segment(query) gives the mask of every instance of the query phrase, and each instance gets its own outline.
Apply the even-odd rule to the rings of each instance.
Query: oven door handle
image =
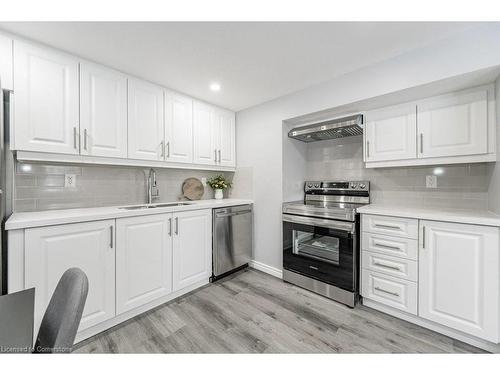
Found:
[[[333,220],[308,217],[292,215],[284,214],[282,216],[283,221],[293,223],[309,225],[334,229],[345,231],[351,233],[355,234],[355,227],[354,223],[345,222]]]

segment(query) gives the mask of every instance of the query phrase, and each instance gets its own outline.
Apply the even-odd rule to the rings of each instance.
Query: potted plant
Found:
[[[223,190],[227,189],[231,187],[231,182],[227,181],[223,175],[218,175],[208,180],[207,183],[215,192],[215,199],[223,199]]]

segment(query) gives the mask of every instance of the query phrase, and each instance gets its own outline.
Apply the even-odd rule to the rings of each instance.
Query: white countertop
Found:
[[[189,205],[181,206],[150,208],[136,209],[130,210],[119,208],[124,206],[103,207],[45,211],[33,212],[24,212],[12,214],[5,224],[5,229],[10,230],[71,223],[127,217],[176,212],[234,206],[246,204],[253,204],[253,200],[243,199],[226,199],[218,200],[212,199],[208,200],[191,201]],[[173,203],[181,203],[179,202],[159,202],[154,204]]]
[[[357,209],[357,213],[402,217],[429,220],[452,222],[468,224],[473,224],[500,227],[500,216],[489,211],[483,210],[458,209],[450,208],[429,207],[399,206],[381,204],[370,204]]]

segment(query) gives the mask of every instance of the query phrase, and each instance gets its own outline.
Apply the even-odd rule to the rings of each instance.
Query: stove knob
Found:
[[[319,184],[315,184],[314,186],[315,188],[319,188]]]
[[[364,189],[366,187],[365,184],[360,184],[359,187],[360,189]]]
[[[355,189],[357,186],[357,184],[355,183],[351,183],[350,187],[353,189]]]
[[[312,188],[314,186],[312,184],[308,184],[307,186],[308,188]]]

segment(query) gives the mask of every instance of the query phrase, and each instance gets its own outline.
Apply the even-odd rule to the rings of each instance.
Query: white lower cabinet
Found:
[[[397,309],[413,314],[417,313],[417,283],[376,272],[366,270],[363,272],[362,291],[363,296]]]
[[[35,332],[37,332],[47,306],[61,276],[68,268],[77,267],[85,272],[89,281],[89,290],[79,329],[83,330],[102,322],[115,316],[115,252],[113,235],[115,219],[91,222],[52,226],[28,229],[25,230],[25,288],[35,287]]]
[[[500,318],[499,314],[500,292],[500,229],[496,227],[363,214],[362,221],[361,264],[361,293],[368,305],[384,310],[384,306],[403,311],[408,314],[415,315],[414,319],[420,319],[424,325],[434,324],[438,327],[443,327],[494,343],[499,343]]]
[[[212,229],[211,210],[198,210],[175,213],[174,218],[173,257],[173,290],[177,291],[197,282],[208,279],[211,275],[212,247]]]
[[[116,306],[117,314],[125,312],[168,294],[172,289],[172,243],[171,232],[172,214],[160,214],[118,219],[116,224],[117,232],[116,273]]]
[[[24,229],[24,262],[19,263],[19,270],[9,268],[9,272],[24,273],[24,281],[19,285],[10,285],[10,292],[35,287],[35,332],[37,332],[50,299],[62,275],[68,268],[77,267],[84,271],[89,281],[89,291],[79,330],[83,336],[99,332],[99,323],[106,329],[110,327],[110,322],[118,323],[144,311],[147,305],[156,306],[208,282],[212,272],[212,209],[147,215],[98,221]],[[22,247],[16,250],[23,251]]]
[[[417,281],[418,273],[418,267],[416,261],[395,257],[389,256],[367,251],[362,251],[362,263],[366,269],[386,274],[390,276],[398,277],[404,279],[411,281]]]
[[[498,342],[499,328],[499,228],[481,226],[429,221],[420,221],[421,232],[419,258],[419,316],[454,329],[482,338],[489,341]]]

